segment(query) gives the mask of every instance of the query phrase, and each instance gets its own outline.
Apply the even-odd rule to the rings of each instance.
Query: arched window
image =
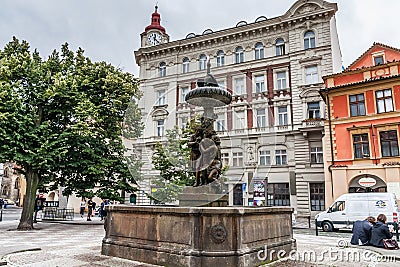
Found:
[[[304,49],[316,48],[315,47],[315,33],[313,31],[309,30],[304,35]]]
[[[261,42],[257,42],[259,43],[256,43],[255,48],[255,60],[264,58],[264,47],[262,43]]]
[[[189,58],[185,57],[183,60],[182,71],[182,73],[188,73],[189,71]]]
[[[276,49],[276,56],[280,56],[285,54],[285,44],[283,39],[282,38],[278,38],[275,43]]]
[[[219,52],[218,50],[217,57],[217,66],[224,66],[225,62],[224,61],[224,57],[225,55],[223,51],[221,49]]]
[[[159,66],[159,76],[162,77],[166,76],[166,64],[165,62],[161,62]]]
[[[236,48],[235,53],[235,63],[240,63],[244,62],[244,53],[243,48],[239,46],[239,47]]]
[[[201,54],[199,58],[199,70],[203,70],[206,69],[206,64],[207,58],[205,54]]]

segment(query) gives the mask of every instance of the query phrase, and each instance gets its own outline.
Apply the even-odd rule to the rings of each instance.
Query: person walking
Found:
[[[104,218],[105,216],[106,218],[106,213],[105,208],[108,204],[108,200],[104,199],[102,203],[101,202],[100,211],[101,222]]]
[[[91,218],[93,210],[93,203],[95,204],[92,200],[92,196],[87,202],[88,210],[87,221],[91,221]]]
[[[86,202],[85,198],[82,198],[80,204],[80,212],[81,218],[83,218],[85,209],[86,207]]]
[[[371,231],[373,226],[375,222],[375,218],[371,216],[370,216],[363,220],[358,220],[354,222],[352,231],[353,233],[350,243],[354,245],[368,245],[371,235]]]
[[[377,222],[376,223],[372,228],[370,241],[369,243],[374,246],[384,248],[383,239],[391,239],[393,235],[390,231],[388,226],[386,223],[387,217],[383,214],[379,214],[377,218]]]

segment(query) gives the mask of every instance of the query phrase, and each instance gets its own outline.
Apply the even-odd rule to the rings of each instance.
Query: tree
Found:
[[[80,195],[93,194],[92,190],[95,186],[99,188],[97,194],[119,199],[119,190],[134,191],[134,187],[130,185],[134,180],[127,165],[130,159],[123,156],[126,151],[121,138],[123,133],[138,137],[142,129],[140,113],[133,99],[141,98],[141,94],[138,89],[138,82],[132,75],[104,62],[93,62],[84,55],[84,51],[80,48],[75,53],[69,49],[67,43],[61,46],[61,52],[55,51],[44,61],[37,51],[30,53],[29,44],[25,41],[20,42],[14,37],[0,53],[0,161],[12,161],[21,167],[17,170],[24,174],[27,182],[27,189],[18,230],[25,230],[33,229],[33,219],[34,201],[38,187],[48,183],[56,187],[61,186],[65,187],[63,194],[68,195],[74,192]],[[124,119],[125,111],[129,105],[130,110]],[[140,164],[131,164],[130,168],[137,168]]]
[[[155,151],[152,157],[152,162],[155,169],[160,171],[160,176],[153,179],[153,183],[157,186],[157,191],[152,194],[152,196],[157,202],[166,203],[174,201],[182,190],[183,186],[192,185],[194,181],[194,176],[190,169],[190,164],[189,160],[190,154],[190,149],[187,144],[190,136],[193,132],[193,126],[194,122],[192,121],[187,127],[181,130],[176,126],[172,129],[166,131],[167,140],[164,144],[160,142],[156,143],[155,147]]]

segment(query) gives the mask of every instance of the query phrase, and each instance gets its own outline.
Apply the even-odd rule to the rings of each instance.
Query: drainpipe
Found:
[[[331,157],[331,163],[328,167],[328,170],[330,174],[331,182],[331,192],[332,198],[334,198],[333,181],[332,167],[335,163],[334,156],[333,143],[332,130],[331,113],[329,95],[329,89],[327,88],[325,88],[326,97],[327,101],[326,100],[328,107],[328,117],[329,133],[330,139]]]

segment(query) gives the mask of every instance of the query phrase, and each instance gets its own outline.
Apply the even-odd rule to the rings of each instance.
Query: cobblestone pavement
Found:
[[[134,266],[152,266],[142,263],[101,255],[101,242],[105,234],[103,226],[97,221],[87,222],[80,218],[69,224],[61,223],[47,223],[43,222],[36,224],[37,231],[16,231],[18,220],[0,222],[0,257],[7,262],[7,266],[40,267],[51,267],[56,266],[73,267],[77,266],[81,267]],[[294,237],[297,241],[297,251],[285,255],[293,260],[276,262],[266,265],[276,267],[293,266],[302,266],[306,267],[317,266],[342,266],[373,267],[399,266],[400,258],[400,251],[390,251],[369,247],[361,247],[349,246],[351,233],[345,232],[323,233],[319,236],[315,236],[315,229],[294,229]],[[392,262],[372,262],[375,260],[388,260]],[[395,258],[391,255],[397,256],[397,264]]]

